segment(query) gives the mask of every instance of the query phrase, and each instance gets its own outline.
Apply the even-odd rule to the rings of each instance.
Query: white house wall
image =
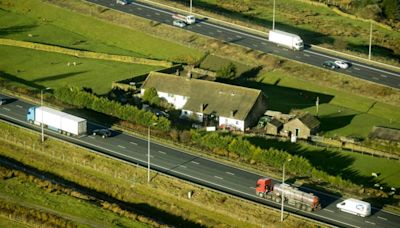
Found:
[[[172,94],[157,91],[158,96],[161,98],[162,98],[166,99],[168,103],[173,104],[176,109],[182,109],[186,103],[188,98],[184,96]],[[145,89],[141,89],[141,94],[143,97]]]
[[[242,131],[244,131],[244,122],[243,120],[239,120],[225,117],[220,116],[219,119],[219,126],[223,125],[233,127]]]

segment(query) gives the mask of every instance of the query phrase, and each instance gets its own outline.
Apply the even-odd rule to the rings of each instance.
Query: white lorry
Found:
[[[278,30],[273,30],[269,31],[269,41],[281,46],[287,47],[293,50],[303,50],[304,46],[303,41],[300,36],[282,31]]]
[[[27,121],[34,124],[39,125],[39,126],[43,124],[46,128],[56,131],[63,134],[72,135],[78,135],[85,134],[87,130],[87,122],[85,119],[78,117],[47,107],[42,106],[40,107],[33,107],[29,108],[27,115]]]
[[[349,213],[357,215],[363,217],[369,216],[371,213],[371,207],[370,203],[355,199],[351,198],[349,199],[347,199],[337,204],[336,207],[340,210]]]
[[[185,16],[186,15],[177,14],[173,14],[172,17],[173,19],[185,22],[187,24],[194,24],[196,21],[195,16],[191,15]]]

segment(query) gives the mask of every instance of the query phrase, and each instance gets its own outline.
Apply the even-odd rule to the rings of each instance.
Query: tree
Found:
[[[400,4],[398,0],[384,0],[382,3],[384,13],[388,19],[395,19],[393,20],[399,19],[400,21]]]
[[[143,100],[149,102],[149,104],[154,97],[158,97],[158,95],[157,90],[153,87],[146,89],[142,98]]]
[[[225,67],[223,67],[216,72],[217,77],[220,77],[229,79],[233,79],[236,75],[236,66],[231,62]]]

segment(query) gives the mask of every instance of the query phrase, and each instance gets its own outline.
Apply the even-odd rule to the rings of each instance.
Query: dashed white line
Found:
[[[381,77],[387,78],[387,75],[380,74]]]
[[[379,78],[375,77],[372,77],[372,79],[375,79],[373,80],[379,81]]]
[[[191,163],[193,163],[197,165],[199,165],[199,163],[194,161],[191,161]]]
[[[354,67],[352,68],[359,71],[360,69],[361,68]]]
[[[209,33],[210,35],[214,35],[214,33],[210,31]]]
[[[166,154],[166,152],[161,151],[157,151],[162,154]]]
[[[202,27],[202,25],[200,24],[196,24],[197,27]]]
[[[258,47],[258,45],[256,44],[252,44],[254,47]]]
[[[4,110],[9,111],[10,111],[10,109],[5,107],[3,107]]]
[[[377,217],[377,218],[387,221],[387,218],[382,217],[378,216]]]
[[[236,37],[240,39],[241,38],[243,37],[239,35],[236,35]]]
[[[146,14],[147,17],[151,17],[151,15],[150,14]]]
[[[257,189],[254,187],[249,187],[249,188],[253,189]]]
[[[301,57],[296,55],[295,58],[300,59],[301,59]]]
[[[137,10],[141,11],[143,9],[141,7],[137,7]]]
[[[260,43],[263,45],[267,45],[267,43],[263,42]]]
[[[155,14],[159,16],[160,14],[161,13],[155,12]]]
[[[304,54],[306,53],[302,54],[307,57],[311,57],[310,56],[309,54]]]
[[[16,107],[21,108],[22,108],[24,107],[20,105],[16,105]]]
[[[222,31],[217,29],[218,34],[219,33],[222,33]]]
[[[225,172],[230,175],[234,175],[234,173],[229,172]]]
[[[118,145],[118,147],[125,149],[127,148],[121,145]]]
[[[334,213],[334,211],[329,209],[322,209],[329,212]]]
[[[184,165],[180,165],[180,167],[184,168],[188,168]]]
[[[223,178],[218,176],[214,176],[215,178],[220,179],[222,180]]]
[[[89,138],[94,139],[96,138],[93,136],[88,136]]]
[[[130,144],[132,144],[136,146],[138,144],[135,142],[130,142]]]
[[[374,222],[366,221],[364,222],[374,225],[376,225]]]

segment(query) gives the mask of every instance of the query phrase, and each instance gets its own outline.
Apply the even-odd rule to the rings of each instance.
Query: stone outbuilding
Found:
[[[319,120],[312,115],[308,113],[305,114],[299,117],[292,119],[286,123],[284,124],[282,133],[287,136],[292,137],[293,135],[297,137],[295,138],[308,139],[311,135],[315,135],[318,132],[320,124]]]
[[[283,123],[277,119],[275,118],[274,118],[270,120],[272,121],[267,122],[266,127],[265,125],[266,134],[273,135],[278,135],[282,129],[283,127]]]

